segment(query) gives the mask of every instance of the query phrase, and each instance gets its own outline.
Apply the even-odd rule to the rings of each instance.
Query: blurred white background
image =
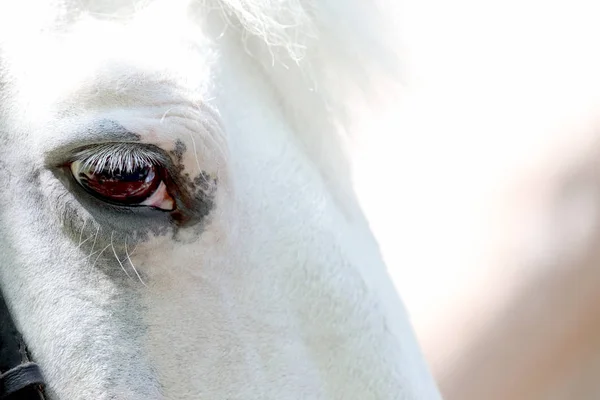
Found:
[[[600,399],[600,273],[600,22],[600,1],[537,1],[403,0],[398,3],[399,34],[406,71],[406,85],[400,102],[382,109],[382,117],[359,142],[354,174],[358,193],[392,275],[412,319],[423,350],[447,400],[503,399]]]

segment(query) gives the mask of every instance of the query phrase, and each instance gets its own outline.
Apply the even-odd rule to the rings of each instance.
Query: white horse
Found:
[[[345,144],[352,136],[353,102],[368,102],[397,68],[386,9],[358,0],[117,1],[31,0],[0,3],[0,283],[12,314],[46,380],[48,399],[436,399],[440,397],[421,355],[402,306],[389,279],[377,247],[353,193]]]

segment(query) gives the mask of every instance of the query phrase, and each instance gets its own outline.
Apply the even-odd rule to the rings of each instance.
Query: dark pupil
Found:
[[[105,169],[97,173],[91,172],[82,172],[79,176],[81,182],[86,189],[99,197],[120,203],[129,204],[133,204],[142,202],[147,198],[151,196],[158,187],[161,180],[154,165],[147,165],[139,167],[132,171],[114,170]]]

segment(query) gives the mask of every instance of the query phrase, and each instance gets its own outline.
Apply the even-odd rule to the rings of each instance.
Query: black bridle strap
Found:
[[[43,399],[42,387],[44,383],[43,377],[39,368],[36,364],[30,361],[27,352],[26,347],[21,335],[16,328],[4,299],[0,292],[0,400],[38,400]]]
[[[35,392],[39,392],[38,387],[44,385],[44,380],[38,365],[32,362],[21,364],[0,375],[0,399],[29,399],[41,399],[40,395]]]

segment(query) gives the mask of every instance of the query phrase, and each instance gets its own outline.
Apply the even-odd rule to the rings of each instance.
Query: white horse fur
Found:
[[[390,281],[375,242],[353,194],[344,141],[352,137],[350,100],[368,102],[386,82],[393,82],[398,63],[388,40],[392,21],[372,3],[354,0],[232,0],[195,2],[61,1],[1,1],[0,7],[0,285],[32,355],[44,371],[49,399],[436,399],[440,397],[420,353],[406,315]],[[196,192],[188,223],[176,223],[167,212],[145,209],[126,210],[105,205],[75,186],[61,166],[79,147],[110,142],[154,145],[166,153],[174,167]]]

